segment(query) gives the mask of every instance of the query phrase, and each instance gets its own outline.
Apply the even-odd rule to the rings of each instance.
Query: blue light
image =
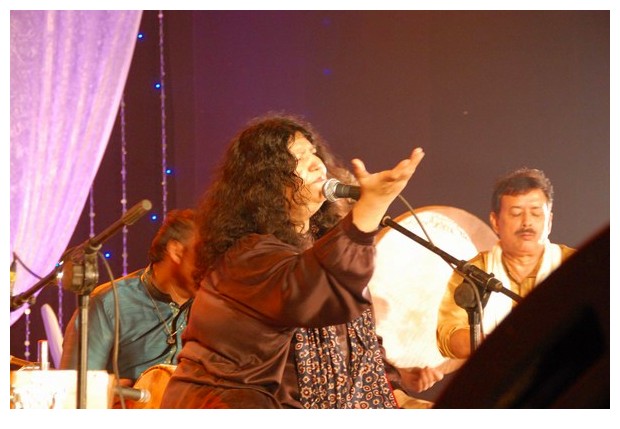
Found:
[[[326,76],[328,76],[332,74],[332,70],[329,68],[324,68],[323,70],[323,74]]]
[[[137,37],[138,39],[142,39],[144,38],[144,34],[141,32],[139,33],[138,33]]]
[[[161,83],[157,82],[154,86],[156,89],[160,89],[161,87]]]
[[[166,174],[168,175],[172,174],[172,170],[171,168],[167,168],[165,171]]]
[[[104,253],[104,257],[107,259],[109,259],[111,256],[111,252],[108,251]]]
[[[152,221],[156,221],[158,217],[156,216],[158,215],[155,214],[151,215],[151,219]]]

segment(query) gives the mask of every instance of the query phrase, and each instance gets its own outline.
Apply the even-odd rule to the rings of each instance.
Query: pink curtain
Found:
[[[14,253],[35,273],[41,276],[51,273],[68,244],[83,209],[103,155],[114,124],[133,54],[142,11],[54,11],[12,10],[10,17],[10,259]],[[12,294],[16,296],[36,285],[39,280],[18,264]],[[22,315],[27,305],[11,310],[11,325]]]

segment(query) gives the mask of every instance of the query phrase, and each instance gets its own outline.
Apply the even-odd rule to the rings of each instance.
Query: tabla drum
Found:
[[[159,364],[145,370],[140,376],[133,387],[137,389],[146,389],[150,394],[150,399],[146,402],[139,402],[126,399],[126,408],[135,409],[159,409],[163,396],[164,391],[177,365],[167,364]]]
[[[430,366],[454,369],[454,363],[440,355],[436,343],[436,329],[438,308],[453,270],[449,264],[429,249],[394,229],[386,227],[378,235],[375,271],[369,285],[375,309],[377,332],[382,337],[387,359],[396,366],[402,368]],[[413,210],[415,216],[408,212],[394,219],[397,223],[458,260],[468,260],[480,251],[490,249],[498,239],[491,228],[475,216],[461,209],[448,206],[428,206]],[[418,219],[424,229],[418,223]]]

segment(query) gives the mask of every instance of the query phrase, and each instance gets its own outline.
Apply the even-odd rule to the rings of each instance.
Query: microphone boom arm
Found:
[[[135,205],[126,212],[122,217],[96,236],[87,240],[83,243],[65,251],[61,257],[58,264],[50,273],[40,280],[33,286],[20,294],[11,297],[10,302],[10,310],[14,311],[19,308],[25,303],[31,301],[34,294],[56,280],[61,266],[64,261],[73,259],[83,253],[88,255],[98,251],[102,243],[115,233],[122,227],[126,225],[131,225],[152,208],[152,203],[145,199]]]
[[[431,243],[408,230],[396,222],[387,214],[381,221],[381,226],[389,226],[420,244],[439,256],[444,260],[454,267],[454,270],[464,277],[469,279],[479,287],[483,291],[501,292],[518,303],[523,298],[503,286],[500,280],[496,279],[493,274],[487,273],[481,269],[470,264],[465,261],[457,259]]]

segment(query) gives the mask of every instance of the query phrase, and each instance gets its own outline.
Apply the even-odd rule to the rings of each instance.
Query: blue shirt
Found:
[[[139,270],[112,282],[101,285],[94,290],[89,299],[88,324],[88,370],[106,370],[113,374],[113,360],[115,308],[115,297],[113,285],[116,287],[120,312],[120,329],[118,355],[119,378],[127,378],[135,380],[147,369],[158,364],[177,364],[177,355],[181,348],[181,334],[187,323],[187,318],[191,300],[179,307],[168,295],[161,292],[151,283],[150,268]],[[78,350],[79,326],[79,307],[73,315],[64,336],[63,351],[61,362],[61,369],[76,369],[79,361]]]

